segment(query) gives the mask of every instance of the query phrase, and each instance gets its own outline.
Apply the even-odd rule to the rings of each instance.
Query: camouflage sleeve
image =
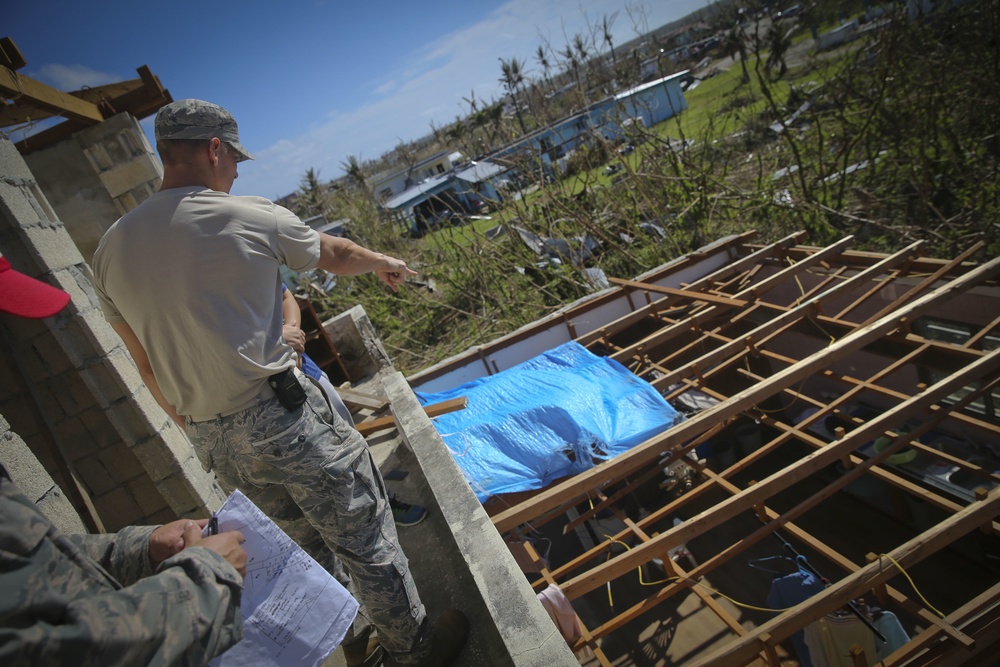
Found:
[[[59,623],[40,622],[12,633],[3,633],[11,643],[0,652],[14,657],[7,667],[62,665],[72,664],[84,667],[143,665],[154,667],[179,666],[203,666],[242,639],[242,620],[240,610],[242,578],[219,554],[202,547],[192,547],[164,561],[155,574],[123,589],[101,589],[72,600],[60,614]]]
[[[125,586],[131,585],[140,579],[153,574],[148,555],[149,536],[158,526],[133,526],[124,528],[117,533],[101,534],[63,535],[80,550],[99,564],[110,574]]]

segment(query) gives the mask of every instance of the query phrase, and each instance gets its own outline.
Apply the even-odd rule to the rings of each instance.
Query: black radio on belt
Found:
[[[294,410],[303,404],[306,399],[306,394],[294,373],[293,369],[289,368],[268,378],[268,383],[274,391],[279,401],[289,410]]]

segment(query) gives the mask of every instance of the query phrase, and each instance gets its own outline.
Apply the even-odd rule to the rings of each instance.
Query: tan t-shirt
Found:
[[[232,195],[200,187],[172,189],[158,192],[116,222],[104,235],[93,259],[96,290],[107,321],[128,323],[144,347],[163,395],[183,415],[207,415],[230,412],[251,404],[267,377],[294,364],[291,348],[282,342],[281,283],[279,268],[282,264],[297,272],[314,268],[319,260],[319,235],[286,209],[264,198]]]

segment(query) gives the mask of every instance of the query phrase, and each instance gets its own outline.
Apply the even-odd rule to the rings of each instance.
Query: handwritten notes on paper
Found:
[[[306,667],[319,665],[339,644],[356,615],[359,605],[346,589],[283,532],[244,495],[236,489],[217,513],[220,531],[240,530],[246,540],[243,546],[248,556],[241,609],[244,622],[244,639],[210,664],[221,667],[289,667],[293,665]]]

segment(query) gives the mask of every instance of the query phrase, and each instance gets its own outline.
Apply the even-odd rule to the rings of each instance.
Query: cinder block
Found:
[[[122,444],[118,444],[101,450],[98,455],[107,471],[118,484],[139,477],[149,477],[141,463],[131,449]]]
[[[69,416],[64,409],[60,397],[44,384],[37,386],[38,407],[51,421],[56,422],[63,420]]]
[[[89,439],[95,443],[98,447],[102,448],[122,441],[120,436],[110,421],[104,408],[96,405],[95,407],[82,413],[78,416],[85,425],[89,434]]]
[[[50,333],[45,320],[30,319],[0,314],[0,320],[2,324],[8,331],[11,342],[14,346],[19,348],[21,344],[43,334]],[[0,251],[6,253],[5,248],[0,248]]]
[[[12,141],[4,134],[0,134],[0,164],[4,166],[5,178],[10,180],[23,181],[34,183],[35,181],[34,177],[21,155]]]
[[[3,228],[20,230],[42,224],[45,220],[43,213],[31,192],[31,187],[38,187],[33,180],[15,184],[6,179],[0,181],[0,221],[4,221]]]
[[[97,404],[93,393],[80,375],[66,373],[57,378],[46,379],[41,386],[53,393],[62,408],[65,415],[76,415]]]
[[[166,478],[157,482],[157,487],[163,497],[171,508],[179,512],[188,510],[193,507],[197,507],[203,504],[189,481],[182,475],[178,474]]]
[[[158,435],[134,445],[131,449],[151,480],[155,482],[170,476],[181,473],[182,468],[173,451],[165,443]]]
[[[227,495],[220,487],[213,472],[205,472],[196,457],[182,463],[182,473],[192,485],[205,506],[218,507],[224,501]]]
[[[148,390],[142,389],[129,399],[120,401],[108,407],[107,412],[109,419],[125,443],[131,445],[140,442],[157,435],[166,428],[177,428],[162,409],[153,399]]]
[[[97,358],[105,356],[107,352],[121,344],[120,339],[98,311],[91,310],[85,312],[81,312],[54,331],[65,351],[75,365],[81,367],[87,365]]]
[[[119,366],[112,363],[107,358],[80,369],[80,375],[86,383],[93,395],[96,402],[102,406],[108,406],[126,397],[131,397],[137,388],[136,386],[129,386],[127,379],[122,377]]]
[[[143,516],[138,504],[127,487],[121,486],[107,493],[93,498],[94,505],[106,528],[110,532],[119,530],[125,526],[141,524]]]
[[[52,271],[69,267],[84,261],[77,247],[63,225],[57,222],[44,222],[44,223],[27,227],[24,231],[28,244],[37,250],[39,259],[44,266],[46,271]]]
[[[88,457],[76,461],[74,465],[77,475],[91,496],[95,497],[109,493],[117,487],[117,483],[105,468],[99,457]]]
[[[149,522],[149,518],[164,510],[172,511],[168,504],[155,484],[148,477],[144,476],[129,481],[127,485],[136,501],[143,515],[143,523]]]
[[[64,373],[71,372],[75,374],[76,370],[57,338],[47,331],[31,340],[31,345],[42,366],[44,375],[35,378],[54,376]]]
[[[100,444],[96,442],[84,421],[78,416],[72,416],[57,422],[53,425],[63,446],[67,458],[72,463],[82,459],[97,456],[100,450]]]
[[[181,517],[171,508],[167,505],[165,503],[163,508],[155,513],[149,515],[144,519],[143,523],[150,525],[161,525],[175,521]]]

